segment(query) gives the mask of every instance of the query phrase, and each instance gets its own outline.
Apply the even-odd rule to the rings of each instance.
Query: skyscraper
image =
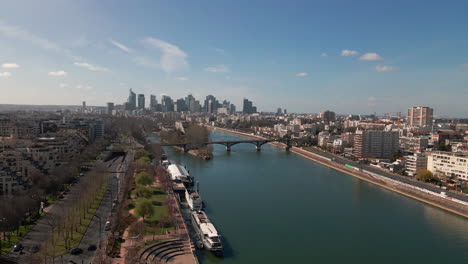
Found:
[[[429,107],[417,106],[419,107],[412,107],[408,109],[408,114],[407,118],[408,126],[413,127],[423,127],[430,126],[432,125],[433,115],[433,109]]]
[[[150,95],[150,109],[152,110],[156,110],[157,104],[156,96],[154,95]]]
[[[174,110],[174,103],[170,96],[164,95],[163,95],[161,99],[161,111],[164,112],[173,112]]]
[[[176,110],[178,112],[183,112],[188,110],[187,108],[186,101],[182,98],[181,98],[177,100],[175,105],[176,107],[175,111]]]
[[[82,103],[82,112],[85,112],[86,107],[86,103],[84,100]]]
[[[145,109],[145,95],[143,94],[139,94],[138,97],[138,109]]]
[[[136,95],[132,90],[131,88],[129,91],[129,96],[127,102],[128,103],[127,108],[129,108],[125,110],[135,110],[136,108]]]
[[[244,98],[243,103],[243,113],[246,114],[250,114],[258,112],[255,106],[253,106],[253,102],[248,100],[249,99]]]
[[[213,95],[210,95],[206,96],[204,107],[204,111],[208,113],[215,113],[218,107],[218,102],[214,96]]]
[[[110,102],[107,103],[107,108],[106,113],[109,115],[111,115],[113,110],[114,110],[114,103]]]

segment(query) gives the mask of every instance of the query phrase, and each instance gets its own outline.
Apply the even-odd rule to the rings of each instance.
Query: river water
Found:
[[[232,153],[226,153],[224,146],[214,145],[214,160],[205,161],[168,147],[166,151],[171,160],[185,165],[200,184],[200,194],[206,204],[206,213],[223,236],[225,249],[225,258],[217,258],[209,253],[200,253],[199,259],[201,264],[221,263],[225,264],[244,263],[430,263],[468,263],[468,221],[461,217],[392,192],[321,165],[269,145],[264,145],[261,152],[256,152],[253,144],[239,144],[232,147]],[[241,137],[214,131],[210,134],[213,140],[235,140]]]

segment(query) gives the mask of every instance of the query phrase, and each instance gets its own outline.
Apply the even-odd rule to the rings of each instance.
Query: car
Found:
[[[83,250],[80,248],[73,248],[70,252],[70,254],[74,255],[78,255],[83,253]]]
[[[88,251],[95,251],[97,249],[96,245],[91,245],[88,247]]]
[[[18,252],[22,250],[23,250],[24,246],[23,248],[22,244],[18,243],[20,244],[15,244],[13,248],[14,253],[15,252]]]
[[[40,247],[36,245],[34,245],[29,248],[29,252],[33,253],[37,253],[40,249]]]
[[[111,229],[111,223],[112,222],[108,221],[105,223],[105,228],[104,226],[105,231],[107,231]]]

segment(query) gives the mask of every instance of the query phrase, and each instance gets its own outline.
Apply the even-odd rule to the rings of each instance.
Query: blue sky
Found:
[[[90,105],[103,105],[108,102],[122,103],[126,98],[130,87],[138,93],[153,94],[168,94],[177,99],[191,92],[199,100],[211,93],[221,100],[229,99],[240,108],[243,96],[253,100],[260,110],[275,111],[277,107],[287,108],[291,112],[317,112],[323,109],[330,109],[340,113],[394,113],[415,105],[427,105],[435,108],[435,115],[468,117],[468,1],[308,1],[244,0],[182,1],[56,0],[2,1],[0,12],[0,103],[29,104],[79,104],[84,100]]]

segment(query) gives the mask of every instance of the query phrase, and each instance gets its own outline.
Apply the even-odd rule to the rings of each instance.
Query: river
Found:
[[[214,145],[214,159],[209,161],[202,160],[169,147],[165,148],[171,160],[185,165],[200,184],[200,195],[205,201],[207,214],[223,236],[225,248],[225,258],[217,258],[209,253],[199,253],[201,264],[221,263],[225,264],[276,263],[448,263],[468,263],[468,221],[464,218],[414,200],[305,159],[281,149],[265,144],[260,152],[256,152],[253,144],[239,144],[232,147],[232,152],[228,153],[222,145]],[[210,134],[213,140],[233,140],[241,137],[214,131]]]

